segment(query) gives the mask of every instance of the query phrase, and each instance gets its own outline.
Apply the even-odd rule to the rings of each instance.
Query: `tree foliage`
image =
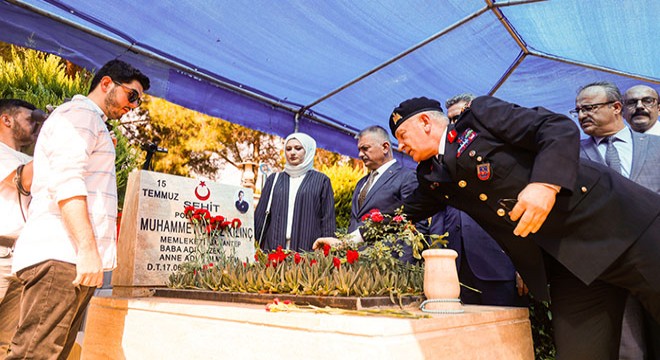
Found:
[[[47,105],[57,106],[67,98],[71,98],[74,94],[87,94],[92,75],[86,71],[82,71],[69,76],[66,70],[66,62],[57,56],[33,50],[9,46],[9,55],[0,60],[0,98],[19,98],[29,102],[41,109],[45,109]]]
[[[279,149],[277,145],[276,136],[253,130],[185,108],[158,98],[147,96],[140,110],[122,120],[122,124],[133,145],[140,146],[150,142],[156,143],[161,147],[168,148],[169,152],[165,155],[157,155],[154,162],[154,171],[186,176],[194,174],[205,176],[211,179],[216,179],[217,173],[227,165],[236,166],[243,162],[266,163],[275,168],[279,168]]]

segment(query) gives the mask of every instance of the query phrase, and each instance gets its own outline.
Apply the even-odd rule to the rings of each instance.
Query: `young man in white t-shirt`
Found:
[[[15,241],[23,227],[30,198],[29,192],[32,179],[32,164],[30,156],[19,151],[23,147],[33,144],[35,140],[39,124],[43,119],[34,105],[25,101],[16,99],[0,99],[0,220],[0,286],[0,358],[4,358],[18,322],[21,286],[19,282],[10,280],[12,259],[12,248]]]

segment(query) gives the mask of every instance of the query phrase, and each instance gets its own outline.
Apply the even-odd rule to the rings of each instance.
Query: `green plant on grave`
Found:
[[[368,244],[345,242],[335,248],[325,245],[321,250],[314,252],[295,252],[279,248],[267,253],[257,250],[254,262],[244,262],[231,256],[223,257],[211,263],[202,253],[213,252],[212,243],[196,240],[196,258],[200,261],[185,263],[169,277],[167,286],[180,289],[199,289],[215,291],[327,296],[389,296],[393,303],[404,296],[423,294],[423,267],[402,262],[392,255],[402,251],[400,243],[405,242],[418,252],[425,241],[412,223],[406,220],[399,210],[394,217],[373,211],[363,226],[370,237]],[[207,211],[187,207],[185,212],[201,221],[214,219]]]
[[[258,250],[255,256],[256,261],[248,263],[232,257],[225,257],[219,262],[205,264],[201,268],[185,264],[177,272],[170,274],[167,285],[172,288],[254,293],[272,293],[302,295],[333,296],[389,296],[393,303],[405,295],[423,295],[423,267],[399,262],[392,268],[382,270],[375,264],[360,256],[360,252],[356,249],[345,247],[339,249],[327,247],[315,252],[295,252],[279,248],[269,253]]]

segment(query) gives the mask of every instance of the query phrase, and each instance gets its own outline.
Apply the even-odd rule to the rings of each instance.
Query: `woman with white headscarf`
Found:
[[[286,162],[284,172],[277,174],[273,174],[268,177],[264,186],[259,203],[255,210],[254,218],[256,238],[262,249],[267,251],[275,249],[279,246],[296,251],[311,251],[314,241],[320,237],[334,236],[336,228],[334,206],[334,196],[329,177],[313,169],[313,165],[316,148],[316,141],[308,135],[303,133],[291,133],[285,140],[285,152]],[[269,219],[266,219],[269,202],[270,202]]]

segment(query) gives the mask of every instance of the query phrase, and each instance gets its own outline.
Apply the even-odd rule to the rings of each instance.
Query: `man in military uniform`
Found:
[[[404,208],[413,220],[428,217],[447,205],[463,210],[478,222],[506,251],[534,295],[542,300],[552,296],[553,322],[558,355],[562,359],[617,359],[623,309],[627,292],[631,292],[656,319],[660,319],[660,274],[657,270],[657,259],[660,254],[660,196],[602,165],[579,157],[579,130],[570,119],[542,108],[525,108],[488,96],[475,98],[455,126],[451,126],[438,101],[425,98],[415,98],[402,102],[390,115],[390,129],[399,141],[399,149],[420,163],[417,169],[419,186],[412,195],[404,200]]]

